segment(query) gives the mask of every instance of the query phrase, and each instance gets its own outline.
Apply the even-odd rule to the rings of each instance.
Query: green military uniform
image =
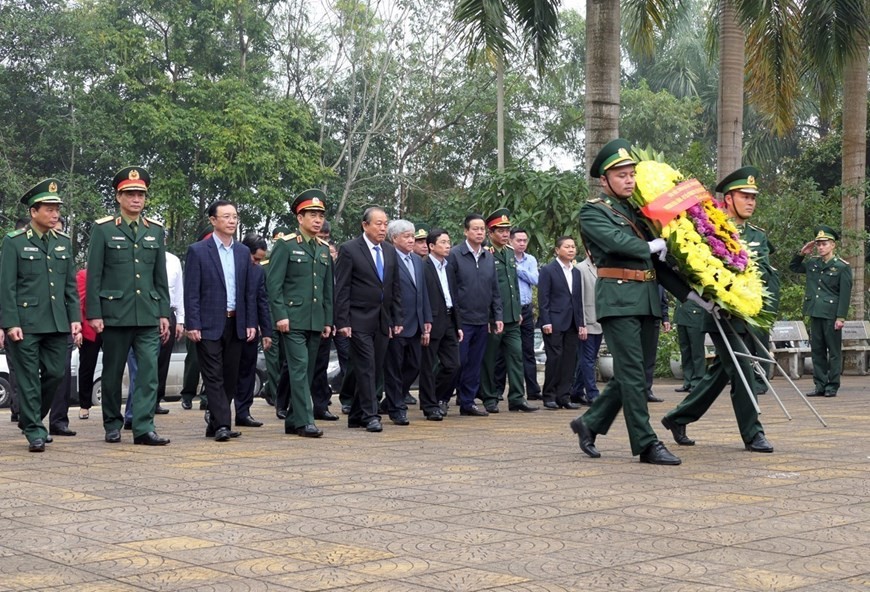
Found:
[[[285,432],[292,433],[314,423],[311,389],[317,353],[324,328],[333,326],[333,264],[327,242],[315,237],[305,237],[302,233],[286,235],[274,245],[270,258],[267,287],[274,322],[289,319],[290,331],[280,334],[289,371],[291,410],[285,421]],[[309,190],[297,197],[291,208],[298,215],[306,211],[325,211],[325,195],[320,190]]]
[[[264,353],[266,363],[267,381],[264,386],[266,397],[270,398],[276,406],[279,399],[278,393],[278,389],[283,361],[285,357],[283,350],[282,341],[279,337],[275,339],[271,348]],[[279,226],[274,229],[271,240],[276,241],[280,239],[285,235],[290,233],[290,229],[283,226]],[[260,263],[263,267],[267,280],[267,293],[268,291],[268,278],[271,268],[269,258]],[[277,329],[273,327],[275,333],[277,336]]]
[[[739,367],[751,390],[747,392],[728,351],[725,341],[720,333],[712,316],[704,313],[704,331],[710,333],[716,352],[716,357],[698,384],[676,408],[666,414],[663,422],[682,426],[696,421],[702,417],[727,385],[731,383],[731,402],[744,444],[751,450],[772,453],[773,449],[764,438],[764,430],[752,401],[758,388],[758,382],[749,359],[744,357],[738,357]],[[746,224],[742,232],[743,237],[761,267],[764,280],[770,282],[778,295],[779,284],[775,269],[770,265],[769,254],[773,251],[765,234],[760,228]],[[716,191],[724,194],[735,191],[753,194],[759,193],[755,182],[758,172],[754,167],[742,167],[724,178],[716,187]],[[731,349],[736,352],[756,351],[756,347],[747,324],[740,319],[732,318],[722,324]]]
[[[153,432],[158,380],[157,373],[157,360],[160,343],[159,320],[170,316],[170,303],[165,259],[164,230],[160,223],[140,216],[136,223],[119,215],[105,217],[96,221],[92,228],[88,261],[86,296],[86,315],[88,319],[102,319],[104,323],[103,340],[102,406],[104,429],[108,432],[121,429],[124,422],[121,406],[123,371],[131,346],[138,361],[137,392],[134,398],[132,423],[134,438]],[[118,193],[129,190],[146,190],[151,181],[146,170],[136,167],[127,167],[114,176],[113,185]]]
[[[809,394],[835,396],[840,386],[840,378],[842,370],[842,330],[836,330],[834,325],[837,320],[845,320],[849,309],[853,279],[851,270],[848,264],[834,254],[827,262],[816,256],[806,258],[799,253],[792,260],[789,267],[792,272],[806,274],[806,287],[803,313],[811,318],[810,334],[815,392]],[[816,228],[816,240],[839,241],[839,234],[825,225]]]
[[[688,390],[695,388],[705,373],[706,365],[703,324],[704,310],[698,305],[690,300],[684,303],[677,301],[674,313],[674,321],[676,325],[681,357],[681,365],[683,372],[683,389]]]
[[[489,333],[481,371],[481,398],[487,411],[492,412],[497,409],[498,399],[501,394],[495,383],[495,375],[499,352],[503,355],[509,384],[508,397],[509,409],[525,405],[521,334],[521,307],[515,255],[513,249],[509,244],[500,249],[488,248],[493,255],[503,309],[503,330],[499,335],[494,332]],[[499,227],[510,227],[509,212],[505,209],[499,209],[488,217],[485,222],[488,229]]]
[[[7,332],[6,346],[16,373],[19,398],[19,424],[34,452],[42,451],[48,433],[41,419],[50,411],[52,400],[64,375],[67,356],[67,343],[72,323],[81,322],[71,241],[67,235],[51,229],[42,234],[32,222],[27,227],[11,232],[5,237],[0,258],[0,309],[2,313],[2,326]],[[48,179],[38,184],[25,194],[20,201],[31,208],[41,204],[63,204],[57,193],[59,184],[58,179]],[[23,340],[13,342],[8,333],[11,328],[21,328]]]
[[[580,420],[594,434],[606,434],[619,411],[623,409],[633,455],[639,455],[660,441],[650,425],[646,391],[645,365],[647,361],[655,357],[657,345],[656,337],[661,317],[661,299],[656,280],[683,301],[690,290],[667,266],[653,262],[644,223],[627,201],[601,193],[583,205],[580,212],[581,234],[586,248],[598,270],[598,278],[595,289],[596,314],[614,363],[614,377]],[[629,146],[625,140],[616,140],[603,147],[591,168],[592,177],[603,176],[606,170],[635,163],[628,152]]]

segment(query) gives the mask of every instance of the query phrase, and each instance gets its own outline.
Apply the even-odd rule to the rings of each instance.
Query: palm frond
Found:
[[[482,51],[486,54],[494,54],[499,57],[503,57],[507,54],[512,52],[516,49],[510,39],[510,31],[508,21],[508,10],[504,0],[459,0],[454,10],[455,33],[462,39],[462,43],[468,52],[470,65],[474,65],[477,57]]]
[[[559,19],[558,10],[561,0],[511,0],[510,11],[521,33],[524,47],[531,51],[538,74],[543,75],[547,68],[551,64],[556,53],[556,47],[559,36]]]

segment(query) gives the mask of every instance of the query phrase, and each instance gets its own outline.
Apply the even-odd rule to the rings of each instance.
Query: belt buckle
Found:
[[[650,281],[655,280],[656,277],[655,270],[645,270],[644,273],[644,281]]]

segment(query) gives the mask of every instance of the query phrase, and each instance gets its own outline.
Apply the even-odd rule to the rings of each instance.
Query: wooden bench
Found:
[[[842,329],[842,347],[844,372],[846,368],[854,368],[859,375],[867,375],[868,364],[867,359],[870,352],[870,321],[855,320],[851,321],[847,320]],[[854,357],[854,364],[851,363]],[[851,362],[847,365],[847,361]]]
[[[801,378],[804,366],[804,358],[810,355],[809,336],[803,321],[776,321],[770,331],[771,351],[779,365],[785,369],[793,380],[797,380]]]

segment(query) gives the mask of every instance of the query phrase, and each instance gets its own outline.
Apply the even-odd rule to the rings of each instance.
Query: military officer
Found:
[[[686,424],[698,421],[731,381],[731,402],[742,438],[746,449],[753,452],[772,453],[773,447],[766,437],[751,398],[756,394],[752,391],[747,392],[712,316],[707,314],[704,319],[704,330],[710,333],[716,350],[716,357],[700,381],[683,401],[662,419],[662,424],[671,431],[676,443],[686,446],[695,444],[686,434]],[[778,290],[778,280],[775,269],[770,265],[768,256],[772,249],[764,231],[747,223],[755,210],[758,191],[756,183],[759,171],[753,167],[743,167],[725,177],[716,187],[717,192],[722,193],[728,215],[738,227],[762,272],[762,279]],[[722,325],[731,348],[734,352],[756,351],[754,341],[745,322],[739,319],[733,318]],[[755,390],[757,381],[748,358],[740,357],[739,362],[742,373],[751,388]]]
[[[794,256],[789,266],[791,271],[806,274],[806,285],[803,312],[811,318],[810,334],[813,369],[814,390],[805,395],[832,397],[836,396],[839,388],[842,369],[842,330],[850,303],[853,278],[849,265],[835,254],[836,243],[841,236],[829,226],[821,225],[816,227],[814,240],[806,243],[798,254]],[[817,255],[807,258],[815,248]]]
[[[132,165],[119,171],[112,181],[120,214],[97,219],[92,228],[86,289],[86,315],[89,323],[103,339],[102,408],[106,442],[116,443],[121,441],[120,429],[125,421],[121,412],[122,377],[128,353],[132,348],[138,362],[137,389],[133,407],[132,427],[135,444],[158,446],[168,444],[170,439],[161,437],[156,433],[154,423],[158,382],[157,365],[160,344],[169,338],[170,302],[165,257],[164,230],[161,224],[142,215],[151,179],[147,170]]]
[[[682,300],[690,298],[712,310],[712,305],[699,297],[663,262],[666,252],[665,240],[650,237],[641,218],[627,202],[635,186],[635,162],[630,153],[630,145],[622,138],[605,145],[593,161],[590,172],[591,177],[600,179],[602,194],[589,199],[580,212],[581,233],[588,252],[598,271],[595,293],[597,319],[601,323],[607,345],[613,356],[614,377],[585,414],[571,422],[571,428],[578,435],[581,450],[593,459],[601,456],[594,444],[596,434],[606,434],[619,411],[623,407],[633,455],[640,455],[640,461],[653,464],[676,465],[682,461],[667,450],[650,426],[646,393],[645,362],[655,355],[657,344],[655,336],[661,317],[661,301],[656,280]]]
[[[15,369],[19,394],[19,425],[28,441],[30,452],[43,452],[49,436],[42,419],[49,412],[53,398],[64,376],[67,356],[67,341],[71,334],[75,346],[81,343],[81,326],[71,242],[67,235],[54,229],[63,203],[58,193],[60,182],[56,179],[46,179],[32,188],[20,199],[29,209],[31,220],[26,227],[9,233],[4,240],[0,262],[0,308],[3,312],[2,325],[6,332],[6,344]]]
[[[501,333],[489,333],[481,373],[481,398],[488,413],[498,413],[498,401],[500,393],[495,380],[496,369],[499,353],[503,355],[509,384],[508,399],[509,411],[534,412],[539,408],[531,405],[525,400],[525,390],[521,335],[521,310],[519,286],[513,248],[510,244],[510,211],[502,208],[493,212],[485,221],[489,234],[491,245],[488,249],[493,255],[501,300],[503,305],[503,317],[504,327]]]
[[[289,374],[291,409],[285,420],[285,433],[308,437],[320,437],[324,433],[315,426],[311,390],[317,353],[322,339],[330,336],[333,323],[333,265],[327,242],[317,237],[325,219],[326,195],[320,189],[310,189],[300,194],[290,206],[298,221],[299,232],[286,235],[276,242],[271,254],[267,279],[267,286],[273,318],[283,344]]]

